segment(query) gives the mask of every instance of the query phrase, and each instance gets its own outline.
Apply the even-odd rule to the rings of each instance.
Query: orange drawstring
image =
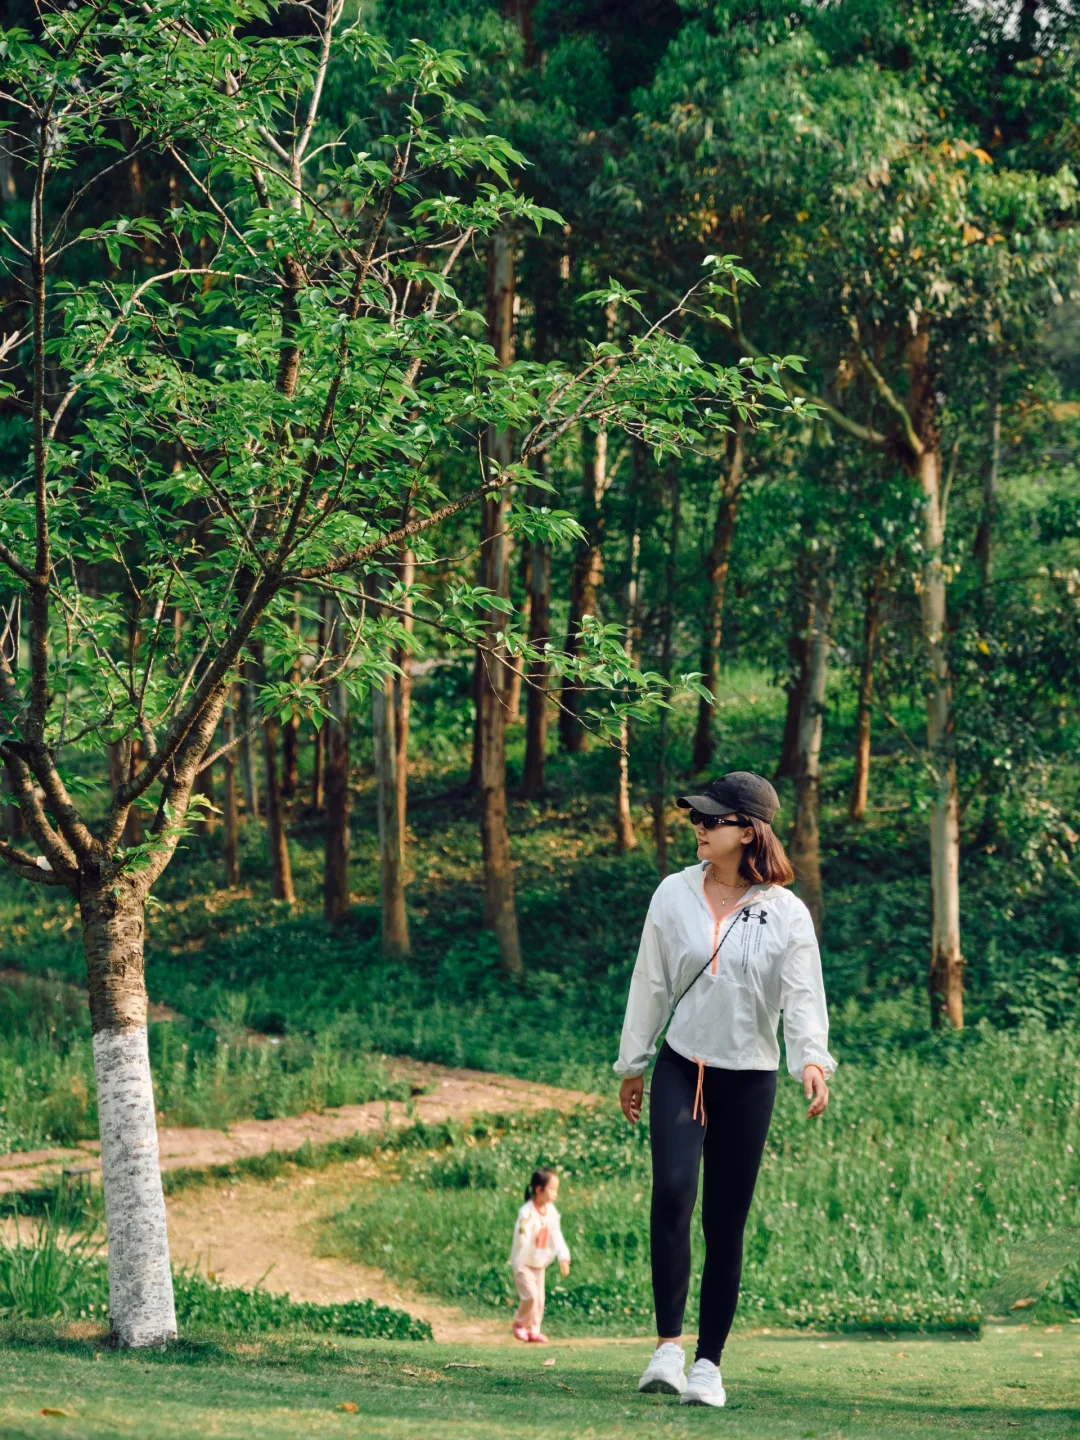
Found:
[[[703,1090],[703,1084],[705,1063],[695,1058],[698,1071],[694,1105],[692,1118],[697,1120],[699,1104],[701,1113],[701,1125],[706,1126],[706,1114]]]

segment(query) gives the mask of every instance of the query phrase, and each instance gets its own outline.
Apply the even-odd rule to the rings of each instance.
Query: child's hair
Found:
[[[526,1188],[524,1197],[526,1201],[534,1198],[537,1191],[546,1188],[551,1179],[555,1178],[555,1171],[547,1167],[541,1167],[534,1170],[530,1182]]]

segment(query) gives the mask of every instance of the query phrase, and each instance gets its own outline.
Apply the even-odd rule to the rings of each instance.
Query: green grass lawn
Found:
[[[1080,1430],[1080,1326],[1057,1331],[1012,1327],[990,1330],[982,1339],[752,1336],[732,1340],[724,1366],[730,1404],[725,1412],[681,1408],[670,1399],[636,1394],[636,1377],[648,1354],[649,1342],[554,1345],[550,1350],[496,1349],[369,1342],[266,1342],[243,1346],[214,1341],[192,1343],[165,1355],[114,1354],[94,1342],[50,1339],[45,1332],[10,1334],[0,1350],[0,1435],[9,1440],[46,1434],[68,1440],[134,1435],[149,1440],[204,1436],[231,1437],[362,1436],[388,1440],[502,1437],[678,1437],[719,1431],[748,1440],[802,1440],[806,1437],[887,1440],[918,1435],[1075,1437]]]

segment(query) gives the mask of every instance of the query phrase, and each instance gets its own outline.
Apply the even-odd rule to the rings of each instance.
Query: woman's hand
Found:
[[[626,1077],[622,1082],[619,1096],[620,1104],[624,1114],[632,1125],[636,1125],[640,1118],[642,1110],[644,1090],[644,1076]]]
[[[564,1278],[568,1277],[570,1272],[570,1260],[561,1260],[560,1265],[561,1273]]]
[[[807,1119],[819,1118],[825,1111],[829,1103],[829,1092],[824,1073],[821,1067],[815,1064],[808,1064],[803,1071],[804,1095],[812,1102],[807,1113]]]

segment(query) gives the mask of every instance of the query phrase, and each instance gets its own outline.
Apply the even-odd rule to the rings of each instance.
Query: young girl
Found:
[[[518,1213],[509,1260],[521,1302],[514,1318],[512,1335],[522,1342],[549,1343],[540,1328],[545,1304],[545,1269],[557,1257],[562,1275],[568,1276],[570,1269],[570,1253],[562,1234],[559,1213],[555,1204],[559,1187],[559,1177],[550,1168],[537,1168],[525,1191],[525,1203]]]

